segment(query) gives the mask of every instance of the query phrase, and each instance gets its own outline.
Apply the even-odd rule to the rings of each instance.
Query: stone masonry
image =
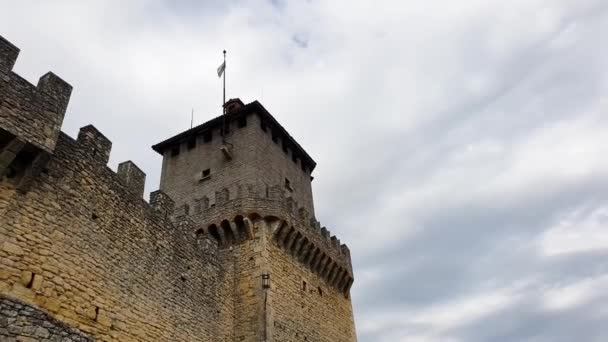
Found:
[[[12,71],[20,50],[0,36],[0,341],[284,341],[353,342],[356,338],[350,292],[354,279],[349,249],[315,219],[311,182],[316,163],[259,102],[245,104],[237,98],[226,103],[226,114],[153,146],[163,157],[160,190],[151,193],[149,203],[144,200],[145,173],[129,160],[119,165],[116,173],[107,166],[113,143],[93,126],[84,126],[75,140],[60,131],[72,87],[50,72],[34,86]]]

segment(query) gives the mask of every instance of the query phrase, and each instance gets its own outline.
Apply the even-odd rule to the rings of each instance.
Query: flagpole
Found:
[[[222,140],[225,144],[226,138],[225,140],[226,132],[226,106],[225,108],[226,100],[226,50],[223,50],[224,60],[223,81],[223,119],[222,136]]]
[[[223,106],[225,109],[226,97],[226,50],[223,51],[224,57],[224,64],[223,81]]]

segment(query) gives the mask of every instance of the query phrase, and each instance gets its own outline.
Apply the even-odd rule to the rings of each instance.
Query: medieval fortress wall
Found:
[[[120,164],[116,173],[107,166],[112,143],[92,126],[83,127],[75,140],[60,131],[72,87],[50,72],[35,87],[11,71],[20,50],[0,36],[0,341],[311,341],[344,342],[356,340],[349,290],[354,278],[348,248],[318,224],[312,213],[312,195],[299,201],[286,195],[281,184],[239,182],[227,187],[220,186],[205,194],[209,200],[178,196],[178,205],[163,191],[152,192],[149,203],[142,199],[146,174],[130,161]],[[164,181],[170,182],[167,174],[163,174]],[[247,129],[260,126],[250,124]]]

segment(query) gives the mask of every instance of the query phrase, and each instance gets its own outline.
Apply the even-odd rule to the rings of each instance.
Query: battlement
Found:
[[[276,226],[272,232],[273,240],[280,246],[285,249],[299,261],[324,278],[330,284],[347,293],[353,281],[351,257],[349,248],[313,217],[309,216],[308,212],[290,197],[286,197],[281,186],[258,186],[253,184],[239,185],[228,188],[223,188],[215,192],[214,198],[203,197],[195,200],[193,204],[185,204],[176,209],[176,216],[191,216],[206,227],[205,232],[215,239],[221,247],[225,248],[253,238],[254,234],[250,221],[260,217],[273,217],[282,223]]]
[[[0,35],[0,98],[4,100],[0,102],[0,128],[5,136],[9,134],[48,153],[52,153],[55,146],[69,101],[72,89],[70,85],[54,74],[50,72],[40,78],[36,87],[12,71],[20,50]]]
[[[136,164],[131,161],[127,161],[118,165],[117,173],[119,177],[123,180],[128,187],[137,197],[141,198],[144,192],[146,175]]]
[[[217,165],[205,166],[194,160],[197,178],[184,171],[186,198],[168,188],[152,192],[149,203],[142,199],[147,175],[132,161],[121,162],[115,172],[107,166],[113,142],[92,125],[83,126],[75,139],[60,131],[72,87],[52,73],[45,74],[35,87],[11,71],[20,50],[0,36],[0,227],[0,303],[6,297],[22,301],[29,307],[17,313],[2,311],[0,317],[17,315],[23,331],[35,329],[38,322],[47,329],[54,318],[57,333],[70,333],[69,327],[78,328],[78,340],[176,341],[292,341],[305,339],[323,342],[356,342],[351,302],[348,296],[354,279],[349,248],[315,219],[311,191],[297,182],[309,184],[314,162],[257,102],[247,105],[233,100],[226,110],[237,120],[232,138],[249,137],[229,161],[219,154],[211,129],[216,131],[220,119],[187,134],[183,154],[178,158],[168,149],[165,158],[184,161],[190,156],[201,155],[194,148],[200,145],[220,157]],[[273,159],[244,160],[244,156],[261,155],[271,150]],[[278,163],[290,174],[276,173],[273,178],[256,177],[278,169]],[[7,329],[10,338],[21,338],[21,329]],[[168,148],[182,147],[178,139],[166,142]],[[35,315],[41,322],[27,321]],[[248,162],[251,168],[237,168]],[[284,180],[284,184],[267,186]],[[12,299],[4,305],[13,306]]]
[[[13,67],[16,62],[18,56],[20,51],[19,49],[7,40],[4,37],[0,36],[0,70],[8,71],[12,70]]]

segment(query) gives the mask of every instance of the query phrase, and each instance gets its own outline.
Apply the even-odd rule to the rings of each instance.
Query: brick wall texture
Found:
[[[281,142],[289,136],[273,137],[273,127],[262,129],[268,113],[248,112],[229,122],[230,134],[222,141],[218,127],[210,127],[211,137],[193,134],[164,149],[160,190],[152,193],[148,204],[142,197],[146,174],[130,161],[121,163],[116,173],[107,166],[112,143],[93,126],[82,127],[76,140],[59,131],[72,87],[54,75],[35,87],[11,71],[19,50],[0,36],[0,341],[309,341],[346,342],[357,341],[349,292],[354,280],[349,249],[315,219],[309,169]],[[220,150],[229,144],[229,156]],[[209,168],[209,175],[201,176]]]

